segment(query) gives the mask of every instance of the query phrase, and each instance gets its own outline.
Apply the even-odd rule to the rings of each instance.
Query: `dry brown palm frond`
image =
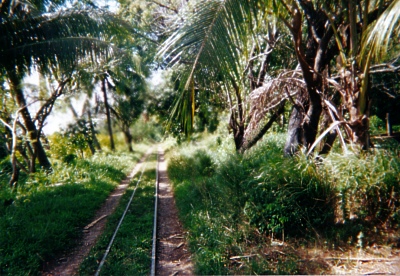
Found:
[[[245,136],[257,128],[260,121],[265,117],[266,113],[278,107],[284,100],[289,99],[293,101],[292,97],[296,95],[302,89],[306,89],[306,85],[299,70],[288,70],[282,72],[276,77],[264,82],[264,85],[251,92],[250,96],[251,104],[249,125],[246,130]]]

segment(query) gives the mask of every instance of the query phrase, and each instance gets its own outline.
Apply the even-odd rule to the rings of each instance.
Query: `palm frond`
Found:
[[[186,93],[192,83],[198,83],[214,81],[218,81],[222,84],[229,86],[232,78],[240,79],[244,67],[243,58],[247,49],[247,42],[252,29],[253,15],[257,6],[254,1],[226,0],[211,0],[207,1],[202,1],[196,8],[196,12],[190,15],[183,25],[163,44],[159,51],[159,56],[163,56],[165,60],[177,62],[182,61],[188,64],[181,80],[181,89]],[[190,115],[194,112],[179,112],[176,107],[172,116]],[[176,104],[182,107],[186,107],[190,106],[194,107],[193,103],[182,104],[178,103]],[[194,98],[181,96],[180,100],[184,99],[188,100]],[[193,124],[193,117],[189,119]]]
[[[259,122],[264,119],[266,114],[280,105],[284,101],[293,97],[302,89],[306,89],[306,85],[302,78],[301,72],[296,71],[283,71],[278,76],[267,81],[260,87],[251,92],[250,96],[251,100],[251,109],[249,114],[250,120],[244,136],[250,135],[259,126]]]
[[[393,35],[397,35],[399,39],[400,31],[400,0],[394,0],[378,18],[378,19],[368,27],[362,38],[362,44],[363,46],[359,58],[360,62],[363,66],[364,77],[360,91],[360,99],[359,104],[362,114],[366,108],[367,102],[366,97],[368,89],[370,64],[375,61],[382,59],[387,55],[390,42]]]
[[[0,52],[0,67],[10,70],[15,70],[21,76],[33,66],[38,66],[41,71],[48,71],[51,64],[58,64],[68,68],[73,67],[77,60],[90,56],[94,57],[109,56],[117,48],[110,43],[113,34],[116,37],[127,37],[127,24],[118,19],[114,16],[105,12],[90,10],[71,10],[57,13],[43,14],[36,16],[30,16],[17,18],[13,17],[5,19],[0,26],[0,39],[1,43]]]
[[[392,36],[395,35],[400,36],[400,0],[394,0],[371,26],[370,26],[365,34],[363,34],[363,44],[364,46],[362,50],[361,57],[363,59],[368,59],[375,60],[384,58],[387,55]]]

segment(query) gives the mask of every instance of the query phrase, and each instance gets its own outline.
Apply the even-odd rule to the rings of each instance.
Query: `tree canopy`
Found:
[[[297,145],[302,145],[311,151],[317,138],[321,115],[326,114],[339,133],[339,125],[343,126],[343,130],[352,142],[368,147],[368,135],[369,93],[371,68],[383,61],[392,59],[390,64],[397,64],[398,49],[396,42],[399,32],[399,1],[362,1],[354,2],[332,1],[238,1],[232,0],[216,1],[201,1],[196,7],[196,12],[187,14],[184,22],[164,43],[159,52],[170,64],[180,64],[184,68],[181,72],[181,99],[174,110],[176,115],[187,119],[181,119],[187,132],[191,129],[195,107],[194,100],[194,88],[203,84],[217,92],[215,86],[225,91],[227,103],[236,100],[230,107],[232,113],[230,123],[238,150],[245,144],[247,125],[254,114],[242,110],[268,109],[272,106],[277,107],[276,102],[268,95],[277,94],[274,98],[281,102],[296,95],[296,101],[292,100],[293,109],[286,152],[290,154],[296,151]],[[265,73],[269,78],[256,81],[260,87],[253,95],[254,102],[247,100],[248,95],[258,87],[254,85],[254,74],[264,72],[265,68],[255,73],[254,65],[274,51],[278,33],[290,34],[291,52],[297,63],[297,72],[277,75],[278,71],[295,69],[292,64],[283,64],[277,68],[271,68]],[[258,38],[263,37],[268,42],[263,45]],[[331,101],[335,96],[340,98],[338,103]],[[399,72],[396,68],[391,72]],[[345,113],[339,114],[342,109]]]
[[[81,115],[69,106],[83,123],[82,128],[92,153],[96,151],[96,131],[92,116],[106,118],[111,149],[114,143],[113,127],[117,126],[125,135],[128,147],[131,151],[131,125],[143,113],[157,115],[163,121],[169,116],[170,123],[161,123],[170,128],[169,133],[184,133],[188,136],[194,129],[214,131],[219,121],[219,113],[228,113],[227,125],[233,137],[237,151],[243,153],[254,145],[277,123],[283,127],[288,120],[287,139],[284,151],[285,155],[292,155],[302,149],[311,155],[317,148],[322,155],[328,153],[335,140],[339,140],[345,152],[349,142],[367,149],[370,145],[369,118],[372,112],[383,119],[387,116],[384,110],[397,108],[398,98],[400,1],[253,1],[223,0],[197,1],[162,0],[158,1],[119,1],[119,11],[115,14],[100,8],[93,1],[3,1],[0,10],[1,17],[0,36],[1,40],[0,55],[1,89],[4,100],[1,119],[8,129],[2,135],[9,138],[23,135],[27,140],[17,142],[13,151],[9,140],[4,139],[9,152],[19,152],[15,160],[22,169],[33,172],[37,166],[50,169],[51,163],[42,144],[42,129],[57,100],[67,93],[74,95],[87,94],[85,107]],[[23,85],[23,78],[34,69],[50,83],[48,91],[33,100]],[[146,84],[146,79],[152,72],[169,68],[173,71],[168,76],[171,85],[155,87]],[[34,114],[30,105],[39,99],[40,110]],[[390,106],[385,98],[396,99]],[[392,114],[393,122],[397,123],[397,115]],[[25,165],[19,161],[22,155]]]

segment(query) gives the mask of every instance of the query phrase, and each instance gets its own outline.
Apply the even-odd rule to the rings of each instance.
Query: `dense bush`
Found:
[[[192,145],[181,149],[181,154],[171,155],[168,171],[175,188],[176,199],[185,225],[189,230],[193,250],[198,264],[197,273],[204,274],[216,274],[233,273],[233,268],[229,268],[229,256],[245,254],[248,250],[244,244],[259,239],[252,234],[253,229],[264,235],[271,237],[301,237],[309,239],[329,239],[333,242],[345,241],[356,242],[360,230],[364,233],[378,229],[399,228],[399,217],[400,167],[398,151],[350,152],[345,155],[333,152],[329,156],[316,159],[302,155],[292,158],[284,158],[282,152],[284,138],[280,135],[271,135],[264,138],[264,142],[241,156],[228,147],[221,147],[221,140],[217,138],[217,143],[207,141],[208,148]],[[295,273],[297,268],[291,266],[281,268],[280,273]],[[262,270],[252,271],[239,271],[239,273],[268,273],[268,267],[262,266]]]
[[[340,213],[337,217],[337,220],[343,223],[350,222],[351,220],[361,222],[366,226],[373,227],[398,227],[400,222],[399,213],[400,203],[398,195],[400,194],[400,166],[399,151],[394,151],[377,150],[372,152],[356,154],[351,152],[345,156],[333,153],[329,157],[324,160],[324,169],[329,176],[329,180],[334,186],[340,201]]]
[[[260,175],[255,180],[246,182],[247,198],[244,212],[249,218],[251,223],[255,224],[260,231],[279,234],[284,230],[286,234],[293,235],[305,235],[316,230],[320,230],[324,228],[333,226],[334,222],[334,210],[335,206],[334,193],[329,183],[319,177],[313,164],[301,163],[296,166],[294,160],[282,160],[282,162],[267,166],[262,166]]]

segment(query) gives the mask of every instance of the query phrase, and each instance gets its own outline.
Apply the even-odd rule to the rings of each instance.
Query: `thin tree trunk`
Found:
[[[231,78],[231,82],[234,89],[237,100],[237,109],[236,107],[234,111],[231,102],[231,113],[229,125],[232,128],[234,137],[235,147],[237,151],[239,151],[241,147],[242,147],[245,129],[244,124],[244,120],[245,112],[243,103],[239,87],[233,78]]]
[[[123,131],[125,138],[126,143],[128,147],[129,152],[133,152],[132,144],[133,138],[131,133],[129,127],[125,127],[124,126]]]
[[[289,120],[286,142],[284,148],[284,155],[287,156],[293,156],[298,150],[299,146],[303,144],[303,128],[302,124],[304,116],[303,113],[298,106],[293,106],[291,114]]]
[[[98,151],[101,151],[101,147],[96,135],[96,133],[92,118],[90,109],[90,105],[88,108],[88,116],[90,127],[92,140],[95,147]]]
[[[271,127],[273,124],[279,117],[283,112],[284,114],[285,106],[285,101],[283,101],[280,105],[277,111],[273,113],[269,121],[265,124],[263,128],[261,128],[257,134],[250,139],[248,139],[245,137],[241,147],[239,151],[242,153],[254,146],[265,134]]]
[[[19,177],[19,170],[17,164],[16,154],[17,146],[17,139],[16,128],[18,117],[18,113],[17,111],[17,115],[14,121],[13,126],[11,126],[6,122],[2,119],[0,117],[0,120],[5,126],[11,134],[12,138],[12,143],[10,148],[11,156],[12,173],[11,178],[9,182],[10,187],[12,188],[17,185]]]
[[[15,95],[17,104],[21,110],[20,113],[23,119],[26,129],[28,133],[30,142],[34,150],[34,154],[31,161],[32,163],[30,166],[30,171],[33,172],[35,171],[35,159],[37,158],[41,167],[47,170],[51,169],[51,164],[49,161],[45,151],[40,140],[40,134],[39,134],[28,110],[27,105],[21,85],[20,79],[13,71],[7,71],[11,82],[11,85]]]
[[[335,129],[334,129],[328,133],[325,139],[325,141],[323,145],[321,151],[320,149],[319,155],[323,155],[327,154],[331,151],[333,144],[336,139],[338,135],[338,131]],[[326,129],[327,129],[332,121],[327,113],[325,111],[323,118],[323,128]]]
[[[243,143],[244,132],[244,128],[243,124],[240,123],[239,124],[232,113],[230,118],[229,125],[233,131],[235,146],[236,150],[239,151],[240,151],[241,148]]]
[[[392,125],[390,121],[390,114],[388,113],[386,113],[386,130],[387,136],[392,136],[393,132]]]
[[[12,168],[13,172],[9,183],[10,187],[16,187],[18,182],[19,176],[19,169],[17,165],[16,151],[17,149],[17,137],[16,128],[18,117],[17,115],[13,124],[12,131],[12,140],[13,138],[12,145],[11,158]]]
[[[110,146],[112,151],[116,150],[115,149],[115,146],[113,138],[113,134],[111,120],[110,109],[108,103],[106,88],[106,79],[105,75],[102,79],[102,89],[104,100],[105,107],[107,119],[107,124],[110,140]]]

